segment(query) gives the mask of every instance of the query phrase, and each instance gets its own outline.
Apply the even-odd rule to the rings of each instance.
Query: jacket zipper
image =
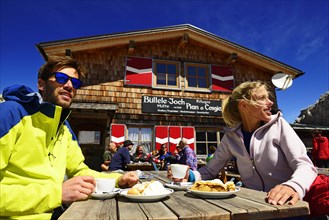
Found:
[[[253,158],[250,158],[250,159],[252,163],[253,173],[255,173],[256,172],[260,179],[262,183],[262,191],[265,191],[265,184],[263,179],[259,173],[257,169]]]
[[[248,153],[246,147],[244,147],[244,149],[248,155],[250,160],[252,163],[253,175],[256,172],[260,179],[262,184],[262,191],[265,191],[265,185],[264,181],[256,167],[254,160],[250,153]],[[244,146],[244,144],[243,137],[240,136],[243,146]],[[238,133],[237,135],[239,136]],[[250,148],[251,150],[251,147]]]

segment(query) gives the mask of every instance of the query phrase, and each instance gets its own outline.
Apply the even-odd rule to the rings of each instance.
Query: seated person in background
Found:
[[[147,155],[147,159],[148,157],[147,161],[157,163],[161,162],[159,160],[159,151],[157,150],[155,150],[153,151],[148,154]]]
[[[138,145],[136,148],[136,152],[132,155],[132,161],[136,163],[137,162],[146,162],[148,161],[148,157],[146,153],[144,153],[144,150],[142,145]]]
[[[107,171],[109,167],[109,164],[111,160],[117,149],[116,144],[114,142],[110,142],[108,145],[107,149],[104,153],[103,155],[104,163],[101,165],[101,169],[105,171]]]
[[[212,145],[212,146],[209,147],[209,153],[206,159],[207,164],[211,159],[212,159],[217,148],[216,147]]]
[[[111,163],[110,161],[109,169],[110,171],[121,170],[127,170],[126,164],[130,164],[131,160],[131,157],[129,152],[132,148],[134,144],[129,140],[125,140],[123,146],[118,149],[112,158]]]
[[[163,144],[160,149],[159,152],[159,160],[161,164],[161,170],[167,170],[167,166],[171,163],[174,162],[175,158],[172,153],[167,150],[167,145],[165,144]]]
[[[189,166],[191,169],[192,170],[197,170],[198,163],[196,155],[194,151],[187,145],[187,141],[184,139],[182,139],[177,146],[178,154],[176,154],[177,163],[181,164],[185,164]]]

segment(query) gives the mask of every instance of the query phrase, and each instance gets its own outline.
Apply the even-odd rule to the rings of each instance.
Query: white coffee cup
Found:
[[[184,178],[189,167],[189,166],[181,164],[172,164],[170,165],[172,173],[172,174],[174,178]]]
[[[116,180],[112,178],[96,178],[96,183],[95,192],[98,193],[108,193],[113,191],[115,187]]]

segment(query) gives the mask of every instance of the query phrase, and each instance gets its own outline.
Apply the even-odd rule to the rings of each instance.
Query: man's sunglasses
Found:
[[[67,80],[71,80],[72,84],[75,89],[79,89],[82,85],[82,81],[76,78],[68,76],[67,74],[60,72],[56,72],[52,73],[55,75],[56,82],[57,82],[61,84],[65,84],[69,81]]]

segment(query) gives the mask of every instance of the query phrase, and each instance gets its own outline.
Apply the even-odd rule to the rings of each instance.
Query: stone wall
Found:
[[[298,117],[295,121],[295,123],[312,125],[329,126],[329,92],[327,92],[322,95],[321,95],[319,100],[314,104],[301,111],[300,115]]]

